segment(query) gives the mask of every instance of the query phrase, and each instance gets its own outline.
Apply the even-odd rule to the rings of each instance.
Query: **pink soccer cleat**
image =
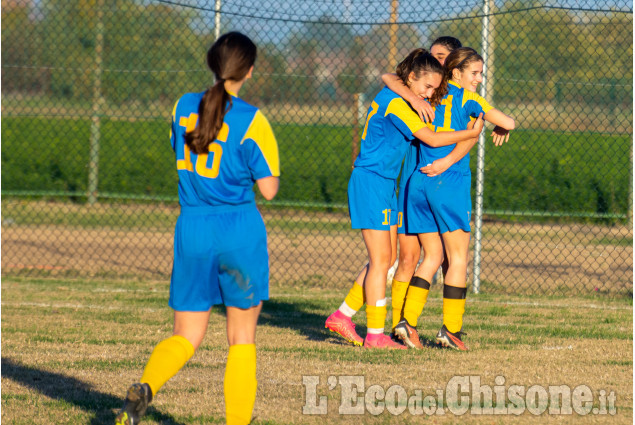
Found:
[[[364,348],[374,348],[397,349],[407,349],[407,347],[398,343],[393,341],[390,337],[382,333],[383,334],[368,334],[364,342]]]
[[[325,328],[329,329],[330,331],[339,335],[349,342],[357,346],[362,346],[364,341],[355,331],[355,326],[349,317],[348,317],[338,310],[330,315],[325,322]]]

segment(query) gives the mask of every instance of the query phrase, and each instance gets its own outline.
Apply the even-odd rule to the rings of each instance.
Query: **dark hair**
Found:
[[[185,134],[185,142],[192,152],[199,154],[207,153],[210,145],[216,138],[223,124],[224,116],[231,107],[232,101],[224,86],[226,80],[240,81],[245,77],[255,62],[257,54],[257,47],[248,37],[238,32],[231,32],[221,35],[207,52],[207,64],[215,76],[215,84],[206,91],[199,105],[198,112],[198,124],[194,130]]]
[[[438,73],[443,77],[444,73],[443,68],[437,59],[424,49],[420,48],[414,50],[402,61],[397,65],[396,73],[405,85],[409,87],[408,80],[410,73],[414,73],[417,79],[422,77],[426,73]],[[433,95],[429,100],[433,106],[438,105],[447,91],[447,81],[442,78],[442,83],[435,91]]]
[[[446,74],[445,79],[450,80],[452,77],[452,72],[455,68],[462,72],[472,63],[480,61],[480,62],[484,62],[482,57],[473,49],[469,47],[462,47],[454,50],[446,57],[445,64],[445,70]]]
[[[459,39],[449,36],[441,36],[436,39],[431,45],[431,47],[436,45],[440,45],[444,47],[451,52],[456,49],[462,47],[462,44]]]

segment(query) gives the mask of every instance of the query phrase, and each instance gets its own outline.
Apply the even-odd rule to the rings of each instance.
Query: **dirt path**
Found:
[[[515,292],[555,294],[605,292],[616,293],[632,293],[633,281],[633,246],[625,243],[613,245],[609,243],[632,239],[632,231],[624,227],[532,225],[485,223],[481,270],[482,291]],[[162,280],[168,278],[171,270],[173,232],[78,228],[66,226],[25,226],[10,224],[2,226],[2,274],[21,274],[51,276],[137,277]],[[289,219],[302,225],[298,231],[270,225],[269,239],[272,285],[302,284],[312,286],[340,288],[348,287],[366,260],[365,248],[359,234],[351,231],[317,230],[307,229],[306,223],[311,220],[311,214],[299,214]],[[320,229],[320,223],[333,223],[333,216],[315,214],[312,219],[316,229]],[[277,219],[266,215],[267,221]],[[474,269],[470,263],[469,274]]]

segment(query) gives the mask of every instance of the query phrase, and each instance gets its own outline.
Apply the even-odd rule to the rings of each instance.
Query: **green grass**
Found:
[[[265,302],[258,326],[258,391],[254,425],[349,423],[413,423],[434,419],[435,423],[507,423],[509,416],[478,415],[425,417],[382,415],[347,416],[338,414],[341,392],[325,387],[328,376],[363,375],[366,387],[401,385],[409,391],[418,388],[426,395],[442,390],[453,376],[480,376],[482,384],[493,385],[494,376],[505,376],[506,385],[588,385],[596,396],[600,389],[617,393],[617,415],[587,417],[595,423],[632,423],[632,341],[632,299],[592,300],[580,297],[509,296],[488,294],[468,295],[464,326],[470,351],[463,353],[436,348],[433,338],[442,321],[442,297],[437,287],[433,290],[417,326],[426,348],[418,351],[367,350],[345,344],[324,329],[324,319],[340,304],[346,290],[289,285],[272,288],[271,300]],[[3,424],[111,424],[127,385],[139,377],[154,344],[171,334],[172,314],[167,306],[168,282],[91,280],[39,279],[4,277],[2,289],[2,360],[3,384],[2,399]],[[205,341],[187,365],[156,394],[144,424],[223,423],[223,377],[227,352],[224,308],[214,307]],[[302,415],[305,397],[302,376],[319,376],[318,394],[327,396],[330,408],[326,416]],[[539,421],[572,423],[583,418],[544,414]],[[363,309],[353,318],[362,337],[365,332],[365,314]],[[515,423],[536,423],[537,417],[528,414],[513,418]],[[485,400],[472,401],[472,406],[484,404]]]
[[[509,143],[502,147],[494,147],[489,141],[486,150],[485,205],[488,210],[540,211],[554,213],[606,214],[627,214],[630,182],[630,136],[584,132],[568,133],[519,129],[513,132]],[[40,193],[57,192],[84,194],[87,190],[90,121],[77,119],[18,117],[5,117],[2,121],[2,192],[30,191]],[[351,128],[347,126],[277,124],[273,126],[279,143],[282,178],[277,201],[292,203],[317,203],[323,205],[345,205],[348,180],[351,168]],[[162,120],[131,122],[103,119],[101,129],[99,168],[99,193],[140,197],[149,196],[176,199],[176,175],[173,156],[168,137],[169,125]],[[476,165],[473,150],[472,169]]]

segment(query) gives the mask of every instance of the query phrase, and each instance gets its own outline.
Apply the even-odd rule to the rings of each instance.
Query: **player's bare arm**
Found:
[[[278,192],[279,184],[279,178],[275,176],[269,176],[256,180],[257,185],[259,190],[263,196],[267,200],[272,200]]]
[[[416,95],[412,90],[410,90],[396,74],[390,73],[382,74],[382,80],[386,85],[387,87],[407,101],[418,114],[422,121],[428,122],[432,122],[435,116],[434,109],[430,103]]]
[[[510,131],[515,128],[515,121],[512,117],[505,114],[499,110],[493,108],[485,114],[485,119],[496,126],[492,132],[493,142],[495,146],[499,146],[508,141]]]
[[[474,138],[469,140],[457,143],[456,147],[445,157],[436,160],[430,164],[420,168],[420,171],[430,177],[433,177],[441,174],[451,167],[455,163],[464,157],[472,148],[477,142],[479,138]],[[473,129],[474,121],[470,121],[467,126],[468,130]]]
[[[417,138],[432,147],[438,147],[450,145],[460,142],[469,140],[478,137],[484,126],[483,117],[481,113],[474,123],[474,128],[471,130],[465,130],[450,132],[442,132],[436,133],[427,127],[423,128],[412,134]]]

